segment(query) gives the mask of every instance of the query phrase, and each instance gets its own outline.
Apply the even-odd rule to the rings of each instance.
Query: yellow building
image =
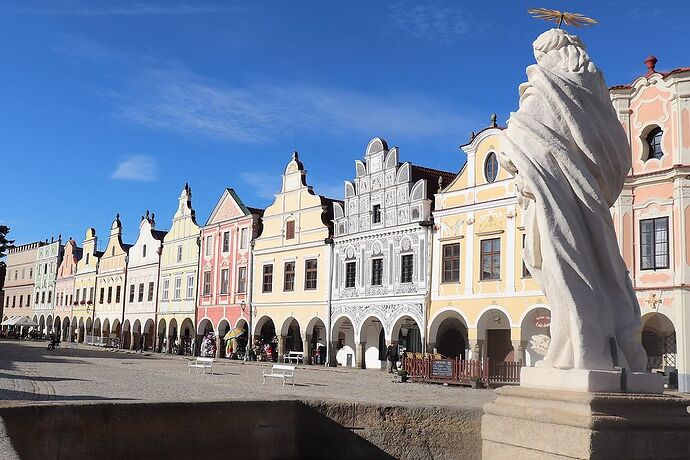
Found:
[[[493,119],[490,127],[473,136],[470,142],[462,147],[467,156],[467,162],[452,182],[436,195],[434,216],[435,224],[432,260],[431,300],[428,315],[427,349],[449,356],[462,356],[466,358],[489,357],[489,362],[520,361],[529,366],[541,358],[528,348],[531,335],[548,334],[549,309],[544,296],[522,264],[521,250],[524,232],[512,178],[498,163],[496,153],[500,148],[500,129]]]
[[[95,309],[94,334],[101,337],[101,343],[106,344],[111,336],[120,337],[124,312],[124,297],[126,281],[126,272],[128,251],[131,246],[122,243],[122,226],[118,214],[111,225],[109,238],[107,246],[99,261],[96,284],[96,298],[94,304]],[[147,330],[141,332],[153,337],[152,323]]]
[[[77,263],[74,285],[74,292],[64,296],[70,299],[65,301],[72,306],[71,315],[77,318],[78,324],[77,335],[80,342],[86,341],[87,343],[91,343],[95,334],[93,330],[94,312],[94,307],[96,303],[96,281],[99,259],[104,253],[97,251],[97,238],[95,228],[87,228],[83,243],[82,256]]]
[[[281,190],[263,215],[263,229],[259,237],[254,240],[252,290],[252,332],[255,338],[269,344],[273,343],[273,351],[280,358],[290,351],[303,351],[307,363],[315,350],[325,351],[329,314],[329,288],[331,284],[332,230],[332,211],[334,201],[316,194],[306,181],[306,171],[296,152],[283,173]]]

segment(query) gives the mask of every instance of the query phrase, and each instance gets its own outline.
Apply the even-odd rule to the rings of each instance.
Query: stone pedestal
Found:
[[[596,393],[632,393],[659,394],[663,393],[664,385],[663,376],[660,374],[644,373],[616,370],[556,369],[552,368],[522,367],[520,377],[521,387],[539,388]]]
[[[592,459],[674,459],[688,458],[690,451],[690,415],[687,410],[690,400],[670,395],[654,395],[574,392],[539,388],[503,387],[496,390],[497,398],[494,402],[485,405],[482,420],[482,454],[484,460],[501,459],[521,460]]]

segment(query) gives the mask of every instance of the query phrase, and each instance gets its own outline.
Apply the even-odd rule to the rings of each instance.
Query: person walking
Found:
[[[139,343],[138,347],[135,351],[135,352],[139,352],[140,350],[143,354],[144,349],[145,339],[145,335],[143,334],[141,334],[139,339]]]
[[[389,373],[397,373],[398,369],[397,366],[398,356],[398,352],[397,347],[392,344],[387,347],[387,358],[389,362]]]

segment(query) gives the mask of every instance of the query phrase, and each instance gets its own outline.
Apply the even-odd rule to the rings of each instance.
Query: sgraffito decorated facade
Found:
[[[384,139],[373,138],[367,146],[363,161],[357,160],[355,164],[356,176],[354,180],[345,182],[345,204],[334,203],[334,241],[332,307],[331,312],[332,336],[338,364],[368,368],[384,368],[386,364],[386,346],[393,343],[413,352],[422,352],[425,338],[427,288],[429,281],[428,265],[431,218],[434,195],[444,180],[447,184],[455,174],[399,162],[398,147],[389,149]]]

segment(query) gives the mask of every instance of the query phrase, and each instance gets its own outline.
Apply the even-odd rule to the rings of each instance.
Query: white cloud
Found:
[[[203,78],[186,70],[171,68],[148,68],[135,79],[117,103],[117,118],[152,129],[233,142],[259,144],[286,135],[318,135],[324,133],[339,135],[353,134],[368,137],[379,135],[394,137],[425,137],[453,134],[471,126],[473,121],[448,104],[423,94],[407,93],[366,94],[345,89],[291,82],[259,81],[243,86],[231,85]]]
[[[157,180],[158,166],[156,158],[148,155],[132,155],[119,162],[115,170],[111,176],[113,179],[120,180],[148,182]]]
[[[389,11],[387,24],[389,27],[385,30],[389,33],[393,32],[435,42],[448,43],[458,38],[478,30],[486,30],[489,24],[485,21],[479,21],[466,6],[457,3],[439,0],[401,1],[389,6]]]
[[[258,197],[265,199],[273,200],[275,198],[275,194],[279,193],[281,188],[280,178],[280,174],[255,173],[251,172],[242,172],[240,176],[242,180],[252,187]]]

